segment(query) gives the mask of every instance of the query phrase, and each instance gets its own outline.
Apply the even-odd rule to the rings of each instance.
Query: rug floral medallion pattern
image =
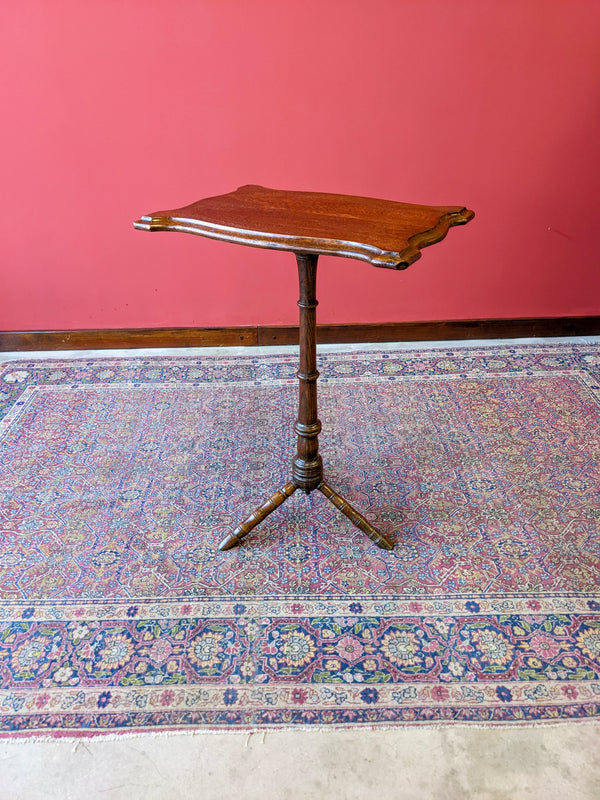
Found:
[[[319,494],[297,493],[250,534],[240,547],[222,554],[216,547],[228,529],[289,478],[297,391],[295,355],[22,360],[0,363],[0,729],[4,735],[58,735],[167,729],[256,729],[297,725],[332,726],[529,722],[592,718],[600,716],[600,347],[581,343],[548,345],[319,354],[321,442],[327,480],[396,542],[392,552],[380,550]]]

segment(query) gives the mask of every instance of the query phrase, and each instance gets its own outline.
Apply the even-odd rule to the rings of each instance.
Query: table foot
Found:
[[[219,546],[220,551],[226,551],[240,544],[242,540],[251,530],[268,516],[273,511],[285,502],[294,492],[298,488],[296,484],[291,482],[284,485],[281,489],[277,491],[264,503],[258,508],[246,519],[241,523],[223,540]]]
[[[375,528],[340,495],[333,490],[325,481],[322,481],[317,488],[355,525],[362,531],[378,546],[383,549],[389,550],[393,549],[393,542]]]

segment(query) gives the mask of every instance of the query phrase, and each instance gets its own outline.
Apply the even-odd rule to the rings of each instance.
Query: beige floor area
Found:
[[[425,728],[381,731],[269,732],[249,736],[242,734],[147,736],[110,740],[94,739],[37,743],[9,742],[0,744],[0,799],[5,800],[92,800],[99,797],[115,800],[220,800],[237,797],[246,800],[297,800],[315,798],[342,800],[417,800],[428,798],[444,800],[591,800],[600,797],[600,724],[582,722],[524,728]]]
[[[0,800],[142,800],[225,800],[232,797],[247,800],[294,800],[302,798],[334,798],[338,800],[416,800],[432,798],[447,800],[600,800],[600,723],[586,721],[527,727],[459,727],[348,731],[270,731],[254,734],[146,735],[109,739],[101,738],[39,742],[0,739]],[[43,357],[172,354],[201,355],[210,351],[197,349],[174,351],[136,351],[0,354],[0,361]],[[370,346],[375,348],[484,346],[496,342],[440,343]],[[258,349],[240,348],[217,352],[250,354]],[[600,342],[600,337],[593,338],[549,341]],[[355,344],[326,350],[356,348]]]

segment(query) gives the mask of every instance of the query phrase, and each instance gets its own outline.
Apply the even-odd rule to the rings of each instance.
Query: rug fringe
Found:
[[[254,737],[260,736],[260,744],[265,745],[267,734],[291,733],[301,735],[312,732],[322,734],[332,733],[353,735],[383,731],[391,733],[405,731],[425,730],[431,732],[439,732],[458,729],[465,730],[486,730],[497,729],[499,733],[508,729],[517,730],[565,727],[585,726],[600,729],[600,719],[579,719],[575,718],[570,720],[549,720],[539,721],[488,723],[450,722],[443,724],[414,723],[389,725],[352,727],[334,725],[328,726],[306,726],[300,725],[273,727],[226,729],[209,728],[123,731],[124,732],[85,731],[75,736],[58,732],[53,735],[39,736],[22,735],[17,732],[1,735],[0,746],[4,744],[39,743],[46,744],[60,742],[74,745],[73,753],[90,740],[117,741],[128,739],[156,738],[167,737],[238,736],[240,740],[245,739],[243,747],[247,747]]]

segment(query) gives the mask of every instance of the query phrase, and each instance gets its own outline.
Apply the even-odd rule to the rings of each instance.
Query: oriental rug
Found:
[[[390,553],[377,548],[318,493],[297,493],[248,536],[241,547],[224,553],[216,548],[227,531],[289,477],[297,390],[295,355],[18,360],[0,365],[0,729],[3,735],[84,735],[151,730],[254,730],[291,726],[383,726],[454,723],[503,724],[598,718],[600,701],[600,346],[584,344],[413,350],[370,350],[319,354],[321,445],[327,479],[396,544]]]

